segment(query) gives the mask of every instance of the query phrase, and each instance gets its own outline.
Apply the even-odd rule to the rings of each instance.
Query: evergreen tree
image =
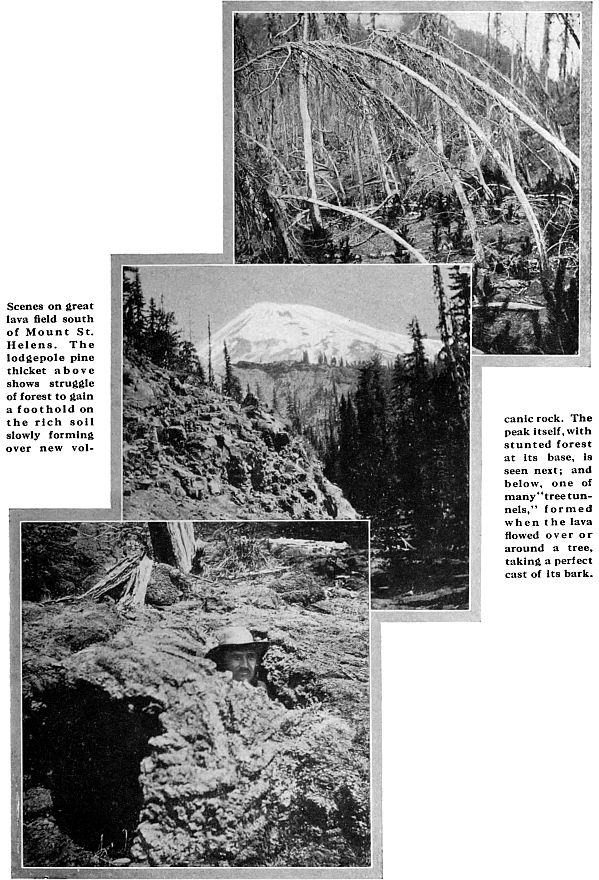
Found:
[[[380,356],[376,355],[361,368],[355,398],[359,450],[355,478],[356,504],[360,510],[378,511],[384,502],[386,483],[385,474],[389,465],[388,458],[390,453],[387,417],[387,399]]]
[[[297,389],[293,392],[293,396],[288,398],[288,405],[287,407],[289,420],[293,429],[297,434],[301,434],[303,430],[303,426],[301,406]]]
[[[409,329],[412,340],[412,351],[405,356],[405,367],[406,389],[407,394],[406,407],[398,425],[398,432],[402,448],[401,457],[398,461],[398,477],[407,506],[411,513],[413,527],[420,540],[424,538],[433,502],[433,483],[431,471],[435,448],[435,428],[430,399],[432,378],[424,348],[423,338],[418,321],[415,317],[410,324]]]
[[[123,272],[123,331],[125,340],[137,350],[142,350],[145,331],[144,298],[138,268],[134,267],[124,267]]]
[[[463,278],[454,274],[451,279],[452,287],[452,296],[450,300],[446,294],[439,267],[435,265],[433,269],[433,281],[438,304],[439,320],[438,326],[443,344],[443,356],[453,381],[453,388],[462,421],[467,428],[469,415],[469,287],[465,285]]]
[[[153,339],[157,331],[158,319],[158,312],[154,298],[150,298],[149,309],[147,324],[147,331],[146,336],[148,340]]]
[[[239,402],[241,401],[243,395],[240,381],[233,371],[229,353],[225,341],[223,344],[224,356],[225,372],[222,389],[224,394]]]
[[[163,303],[158,307],[152,297],[150,305],[147,323],[147,328],[144,338],[144,350],[152,361],[160,367],[175,367],[180,344],[180,334],[176,327],[176,321],[174,313],[164,309]]]
[[[355,498],[355,482],[358,465],[358,427],[355,409],[350,395],[348,393],[347,400],[342,393],[339,406],[339,443],[337,469],[337,475],[338,481],[350,498]]]
[[[215,380],[212,361],[212,347],[211,324],[211,319],[209,314],[208,316],[208,384],[212,389],[215,384]]]
[[[205,375],[203,367],[200,361],[194,344],[189,340],[185,340],[180,344],[175,363],[176,370],[186,374],[198,384],[205,384]]]

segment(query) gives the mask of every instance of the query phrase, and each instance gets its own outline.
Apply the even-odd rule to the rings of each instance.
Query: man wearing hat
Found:
[[[205,655],[214,662],[220,671],[227,671],[231,673],[233,680],[247,683],[265,688],[264,683],[258,680],[258,674],[261,661],[269,646],[267,641],[255,640],[252,634],[247,628],[239,626],[230,626],[220,631],[218,635],[218,645]]]

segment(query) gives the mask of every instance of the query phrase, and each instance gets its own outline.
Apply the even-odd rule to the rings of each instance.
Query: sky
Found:
[[[523,44],[526,12],[498,10],[501,15],[501,43],[512,50],[518,43]],[[545,12],[528,12],[527,37],[527,55],[538,66],[541,55]],[[493,34],[493,18],[495,11],[491,9],[478,12],[472,10],[465,12],[442,12],[446,17],[451,20],[460,28],[486,34],[487,30],[487,15],[491,12],[491,25]],[[561,48],[561,41],[563,29],[563,23],[554,18],[550,26],[551,53],[550,76],[556,78],[558,73],[558,59]],[[377,16],[377,25],[392,28],[397,15],[383,13]],[[579,65],[579,52],[570,38],[569,62],[576,70]],[[575,29],[580,33],[579,21],[575,21]],[[571,18],[579,18],[578,13],[570,13]],[[551,11],[550,6],[547,11]]]
[[[417,317],[422,331],[430,338],[438,338],[438,318],[432,283],[432,270],[430,266],[413,264],[399,265],[384,264],[376,266],[329,265],[310,266],[302,265],[269,266],[265,265],[209,266],[146,266],[139,269],[145,301],[153,297],[158,304],[163,299],[165,308],[175,313],[178,326],[184,338],[190,338],[198,347],[206,340],[207,314],[211,316],[212,331],[216,332],[225,324],[251,305],[263,301],[317,306],[348,318],[363,322],[373,327],[405,334],[412,318]],[[448,279],[449,267],[442,266],[442,279]]]

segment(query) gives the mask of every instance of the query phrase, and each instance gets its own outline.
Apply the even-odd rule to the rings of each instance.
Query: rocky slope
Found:
[[[125,362],[123,378],[123,475],[124,515],[128,518],[289,519],[356,519],[357,515],[340,490],[324,477],[320,463],[301,438],[294,435],[288,424],[260,404],[241,405],[207,388],[183,382],[174,375],[157,368],[144,358],[136,357]]]
[[[369,625],[367,555],[340,543],[303,553],[295,542],[264,541],[263,551],[282,572],[257,578],[240,569],[233,579],[213,574],[222,553],[210,541],[203,575],[185,575],[165,563],[155,566],[145,608],[124,612],[108,597],[100,603],[78,600],[45,604],[23,604],[23,648],[24,852],[26,865],[177,866],[354,866],[370,864],[369,793]],[[220,627],[243,624],[272,644],[263,661],[266,690],[233,681],[204,657]]]
[[[276,403],[276,414],[290,413],[295,405],[298,409],[303,426],[322,430],[328,419],[331,409],[338,409],[338,403],[342,395],[354,394],[357,387],[359,376],[359,369],[355,367],[343,367],[327,365],[307,365],[299,363],[285,363],[257,364],[244,361],[234,365],[234,371],[241,383],[242,388],[249,388],[251,392],[272,405]]]

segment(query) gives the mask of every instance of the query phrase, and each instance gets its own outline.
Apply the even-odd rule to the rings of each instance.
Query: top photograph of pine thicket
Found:
[[[473,344],[486,354],[576,354],[579,332],[580,13],[564,12],[468,12],[460,13],[251,13],[234,15],[235,220],[235,259],[242,263],[351,263],[470,262],[474,263]]]

